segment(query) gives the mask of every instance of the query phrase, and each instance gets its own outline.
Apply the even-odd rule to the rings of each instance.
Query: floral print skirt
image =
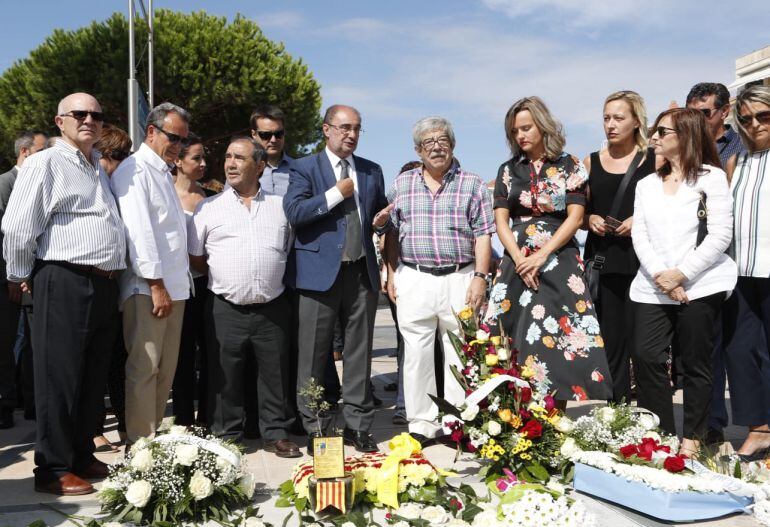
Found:
[[[512,339],[513,347],[519,351],[518,360],[521,364],[532,354],[546,364],[556,399],[564,400],[611,399],[612,384],[597,316],[584,280],[584,266],[574,239],[550,256],[540,270],[538,291],[529,289],[516,272],[515,265],[506,251],[492,287],[486,320],[496,335],[501,331]],[[536,217],[512,226],[514,234],[525,256],[534,253],[549,240],[558,227],[551,222]]]

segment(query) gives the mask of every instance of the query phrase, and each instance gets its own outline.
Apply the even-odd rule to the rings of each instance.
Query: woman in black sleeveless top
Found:
[[[631,231],[636,182],[655,171],[655,155],[647,150],[647,117],[643,99],[633,91],[620,91],[607,96],[604,107],[604,129],[607,139],[607,147],[591,154],[583,161],[589,171],[589,201],[585,224],[589,231],[585,251],[586,260],[601,254],[605,259],[599,284],[599,297],[595,300],[613,384],[613,401],[631,400],[630,371],[631,332],[633,328],[632,305],[628,297],[630,286],[639,266],[632,244]],[[639,150],[646,152],[630,179],[614,219],[621,222],[616,228],[612,220],[606,220],[624,176]]]

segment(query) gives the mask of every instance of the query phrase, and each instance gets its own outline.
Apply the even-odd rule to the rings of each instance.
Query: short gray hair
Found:
[[[20,154],[23,147],[28,149],[33,147],[35,138],[36,136],[41,135],[47,138],[49,137],[44,132],[36,131],[25,131],[18,136],[14,143],[14,151],[17,158]]]
[[[235,136],[231,138],[229,145],[230,144],[243,141],[250,143],[253,147],[252,158],[257,164],[267,159],[267,153],[263,146],[259,142],[253,138],[248,136]]]
[[[416,147],[420,146],[422,138],[425,134],[435,130],[439,130],[445,133],[449,138],[452,149],[455,145],[455,137],[451,123],[445,118],[437,116],[429,116],[417,121],[413,127],[413,140]]]
[[[175,113],[178,115],[188,124],[191,119],[189,112],[179,106],[169,102],[164,102],[154,107],[147,117],[145,126],[145,130],[151,125],[157,128],[163,128],[163,122],[169,113]]]

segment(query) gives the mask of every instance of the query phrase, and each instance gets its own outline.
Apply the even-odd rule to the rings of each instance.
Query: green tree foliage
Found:
[[[221,175],[223,154],[231,135],[248,133],[250,113],[256,105],[266,103],[278,105],[287,115],[287,151],[298,156],[320,140],[320,87],[301,59],[295,59],[286,52],[283,45],[268,40],[255,22],[239,15],[232,22],[201,12],[187,14],[165,10],[155,10],[155,102],[170,101],[183,107],[192,113],[191,129],[203,138],[210,153],[209,164],[211,174]],[[15,136],[25,129],[40,129],[58,133],[53,121],[58,101],[70,92],[83,91],[93,94],[100,102],[111,123],[127,130],[128,20],[117,12],[110,19],[73,31],[56,30],[26,58],[17,61],[0,76],[0,151],[7,164],[15,161],[12,150]],[[146,43],[146,31],[137,24],[137,57]],[[146,59],[139,67],[140,85],[146,86]]]

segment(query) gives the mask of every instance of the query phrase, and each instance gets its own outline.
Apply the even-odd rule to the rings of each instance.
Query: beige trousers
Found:
[[[185,303],[185,301],[174,301],[170,316],[160,319],[152,314],[153,305],[150,295],[137,294],[128,298],[123,305],[124,338],[127,351],[125,393],[125,412],[128,441],[132,443],[143,437],[153,437],[164,415],[177,364]]]

